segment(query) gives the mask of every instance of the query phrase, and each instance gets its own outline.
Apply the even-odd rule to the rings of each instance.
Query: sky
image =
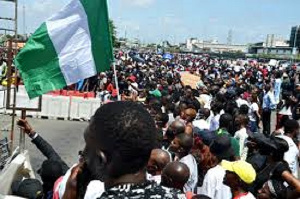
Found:
[[[228,32],[232,30],[233,43],[238,44],[242,44],[265,41],[267,34],[274,34],[289,40],[291,26],[300,25],[300,0],[108,0],[110,18],[114,20],[119,37],[136,38],[140,39],[144,43],[157,43],[167,39],[171,43],[185,42],[189,38],[194,37],[206,40],[217,39],[221,44],[227,41]],[[53,14],[62,8],[71,0],[19,0],[19,33],[32,33],[43,22]],[[13,13],[13,9],[11,3],[5,2],[0,2],[0,17],[11,17]],[[12,25],[0,20],[0,27],[9,27]],[[25,4],[25,22],[23,10]]]

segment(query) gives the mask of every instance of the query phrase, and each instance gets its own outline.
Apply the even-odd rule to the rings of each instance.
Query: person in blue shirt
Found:
[[[271,85],[267,84],[266,83],[264,90],[265,90],[263,98],[263,103],[262,107],[263,111],[262,115],[263,129],[263,133],[268,136],[270,135],[270,131],[271,115],[271,111],[275,109],[276,107],[276,103],[274,98],[274,94],[272,90],[271,89]]]

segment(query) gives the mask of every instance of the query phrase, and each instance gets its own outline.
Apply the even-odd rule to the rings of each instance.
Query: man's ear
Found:
[[[183,153],[185,150],[184,151],[183,147],[180,147],[177,152],[178,153]]]
[[[107,158],[103,151],[99,150],[96,151],[97,156],[101,159],[101,163],[103,164],[107,164]]]

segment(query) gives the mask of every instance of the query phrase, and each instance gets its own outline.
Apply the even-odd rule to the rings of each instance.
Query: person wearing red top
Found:
[[[106,86],[106,90],[110,93],[112,93],[113,89],[114,89],[111,79],[108,79],[107,82]]]

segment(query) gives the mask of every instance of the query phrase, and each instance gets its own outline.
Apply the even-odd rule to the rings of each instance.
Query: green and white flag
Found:
[[[107,4],[107,0],[72,0],[69,4],[41,25],[29,39],[25,46],[16,57],[15,64],[20,72],[30,99],[48,92],[59,89],[78,82],[78,81],[95,75],[99,72],[108,70],[113,59],[113,52],[109,27],[109,22]]]

